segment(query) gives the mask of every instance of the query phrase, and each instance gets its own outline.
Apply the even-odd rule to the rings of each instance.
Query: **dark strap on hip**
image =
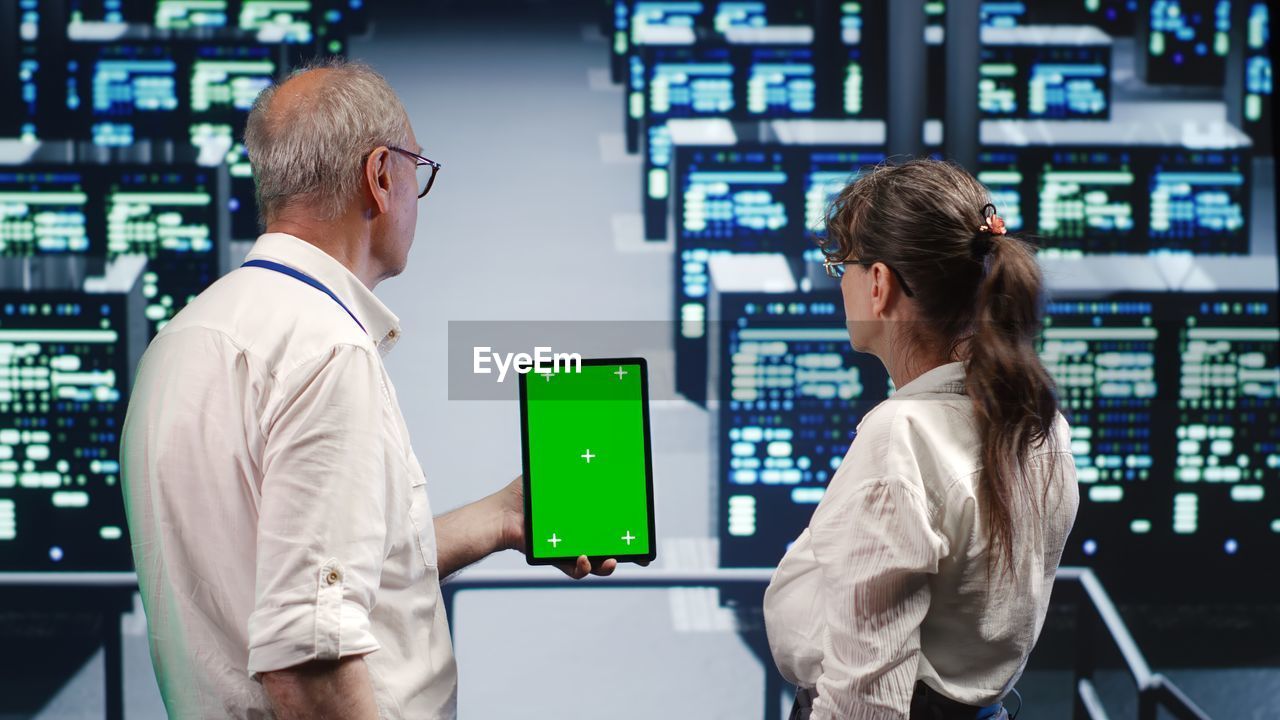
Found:
[[[970,706],[950,699],[936,692],[921,681],[917,681],[910,707],[910,720],[987,720],[998,715],[1003,708],[1003,703],[999,701],[985,707]],[[795,699],[791,715],[791,720],[808,720],[816,693],[814,689],[797,688]]]
[[[947,698],[931,688],[922,681],[917,681],[911,704],[910,720],[985,720],[996,715],[1002,707],[1002,703],[998,702],[985,707],[972,706]]]
[[[244,263],[241,267],[256,267],[274,271],[296,279],[326,294],[346,312],[367,335],[367,331],[362,324],[345,304],[333,292],[317,279],[288,266],[268,260],[254,259]]]

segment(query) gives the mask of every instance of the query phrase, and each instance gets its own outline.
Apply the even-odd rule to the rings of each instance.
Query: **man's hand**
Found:
[[[508,549],[525,551],[523,477],[519,476],[507,486],[487,497],[436,518],[437,552],[438,569],[441,577],[445,577],[495,552]],[[571,578],[580,579],[590,575],[609,576],[617,567],[616,559],[608,559],[595,568],[586,556],[580,556],[575,563],[558,565],[559,569]]]
[[[492,496],[499,507],[501,521],[500,540],[502,548],[525,552],[524,517],[524,502],[523,477],[518,475],[510,484]],[[557,564],[556,567],[573,579],[580,579],[590,574],[601,576],[608,576],[617,568],[617,562],[613,559],[606,559],[598,568],[593,568],[589,558],[580,555],[575,564]]]

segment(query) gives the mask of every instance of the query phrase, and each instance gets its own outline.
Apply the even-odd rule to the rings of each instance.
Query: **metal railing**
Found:
[[[1097,667],[1096,640],[1101,630],[1120,655],[1138,693],[1139,720],[1156,720],[1158,708],[1163,708],[1180,720],[1211,720],[1209,716],[1192,701],[1168,678],[1152,671],[1106,591],[1090,568],[1061,566],[1056,577],[1057,586],[1077,588],[1077,620],[1073,717],[1077,720],[1109,720],[1093,681]],[[588,586],[600,589],[704,587],[723,589],[758,588],[762,593],[772,577],[772,569],[712,569],[699,571],[645,570],[627,568],[607,579],[576,581],[563,576],[534,574],[527,570],[509,571],[473,570],[460,572],[443,585],[447,613],[451,623],[456,596],[460,591],[494,589],[544,589]],[[774,672],[766,670],[765,720],[772,720],[780,716],[781,687]]]
[[[1161,707],[1180,720],[1210,720],[1209,716],[1167,677],[1152,671],[1110,598],[1091,569],[1078,567],[1061,567],[1057,574],[1055,591],[1069,587],[1076,590],[1076,629],[1074,715],[1075,720],[1108,720],[1108,716],[1100,700],[1094,682],[1099,636],[1104,637],[1119,653],[1138,693],[1139,720],[1155,720]],[[448,618],[452,624],[454,602],[459,591],[511,589],[548,589],[585,586],[601,589],[708,587],[724,590],[758,589],[762,595],[774,572],[770,569],[665,570],[624,568],[610,578],[576,581],[560,575],[535,573],[527,569],[515,571],[467,570],[452,576],[442,587]],[[132,573],[0,573],[0,585],[12,588],[61,586],[65,588],[116,592],[136,590],[136,576]],[[114,619],[104,623],[106,718],[123,718],[120,612],[103,603],[104,614]],[[782,687],[777,673],[766,670],[765,720],[779,718]]]
[[[494,570],[464,570],[448,578],[442,587],[447,617],[452,631],[456,596],[459,592],[473,590],[581,588],[585,586],[601,590],[632,589],[713,588],[720,590],[756,590],[762,596],[773,575],[773,569],[759,568],[742,569],[728,568],[701,570],[669,570],[623,567],[607,578],[588,577],[582,580],[574,580],[554,572],[536,573],[526,569],[508,571]],[[764,720],[781,720],[783,691],[788,687],[767,656],[767,641],[759,631],[758,636],[748,640],[764,666]]]
[[[1180,720],[1210,720],[1209,716],[1193,702],[1168,678],[1158,673],[1153,673],[1108,594],[1091,569],[1077,567],[1061,567],[1057,574],[1057,583],[1071,582],[1080,592],[1076,605],[1077,620],[1074,687],[1075,692],[1073,717],[1077,720],[1109,720],[1094,686],[1094,674],[1097,668],[1096,640],[1102,634],[1119,653],[1138,693],[1138,720],[1156,720],[1158,709],[1162,707]]]

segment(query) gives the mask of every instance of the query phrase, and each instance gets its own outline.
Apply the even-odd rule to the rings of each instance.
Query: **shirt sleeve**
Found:
[[[369,614],[375,603],[385,550],[390,489],[384,399],[381,366],[370,350],[352,345],[339,345],[329,353],[294,370],[281,384],[282,397],[266,425],[256,549],[255,605],[248,622],[248,670],[251,675],[291,667],[316,659],[329,660],[372,652],[380,647],[371,632]]]
[[[899,478],[865,480],[836,506],[816,511],[810,526],[814,556],[821,569],[827,631],[823,640],[823,660],[811,720],[856,720],[907,717],[917,675],[920,646],[920,626],[930,606],[929,574],[935,574],[946,551],[946,540],[932,528],[922,491]]]
[[[822,577],[810,546],[810,530],[806,528],[788,550],[778,565],[765,592],[763,606],[766,632],[774,662],[784,679],[799,687],[813,687],[821,674],[822,638],[825,628],[824,608],[825,596],[818,590]]]

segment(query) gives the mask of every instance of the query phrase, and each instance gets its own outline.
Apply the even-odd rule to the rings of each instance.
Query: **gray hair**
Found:
[[[308,207],[319,221],[335,220],[359,192],[364,162],[369,152],[381,145],[396,145],[410,150],[410,124],[406,110],[386,80],[369,66],[335,58],[297,68],[283,81],[266,88],[256,99],[247,120],[245,142],[254,177],[260,222],[264,226],[292,204]],[[277,108],[273,102],[278,89],[289,80],[311,70],[326,70],[316,87],[298,101]]]

